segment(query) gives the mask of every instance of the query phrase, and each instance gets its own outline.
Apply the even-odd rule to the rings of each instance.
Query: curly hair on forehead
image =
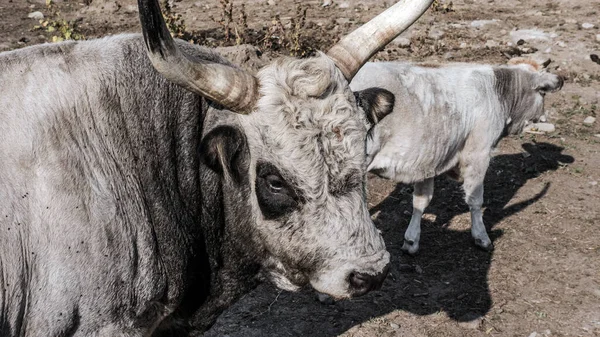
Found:
[[[316,56],[304,59],[286,58],[282,58],[278,60],[271,66],[260,71],[258,75],[262,83],[261,92],[264,95],[273,95],[274,86],[284,91],[285,94],[296,97],[300,99],[324,97],[336,93],[342,93],[348,84],[340,70],[337,68],[332,60],[324,54],[319,52]]]

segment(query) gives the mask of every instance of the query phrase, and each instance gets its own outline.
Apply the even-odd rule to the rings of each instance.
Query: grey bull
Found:
[[[361,90],[372,87],[385,88],[395,95],[396,102],[392,113],[388,115],[369,131],[367,145],[368,169],[380,176],[397,182],[414,184],[412,217],[406,232],[402,249],[414,255],[419,249],[421,217],[433,197],[434,177],[444,173],[463,181],[465,200],[469,207],[471,215],[471,232],[476,244],[486,250],[492,249],[492,243],[486,231],[482,217],[484,178],[489,165],[492,151],[504,135],[520,133],[527,122],[539,119],[544,113],[544,94],[561,89],[563,82],[559,76],[543,71],[540,65],[531,60],[515,59],[511,64],[499,66],[467,64],[452,64],[441,66],[421,66],[413,64],[388,62],[368,63],[359,71],[350,84],[351,90]]]
[[[390,260],[382,238],[370,218],[365,201],[365,137],[373,122],[392,110],[393,95],[382,89],[368,96],[350,90],[348,82],[368,58],[416,20],[432,1],[410,0],[398,3],[345,38],[327,52],[308,59],[282,58],[265,67],[256,75],[244,72],[211,50],[172,39],[164,23],[157,0],[139,0],[143,35],[120,35],[96,40],[40,45],[0,54],[0,336],[195,336],[211,325],[220,312],[266,277],[282,289],[295,290],[307,284],[336,298],[356,297],[382,285]],[[225,115],[224,122],[210,127],[205,119],[210,115]]]

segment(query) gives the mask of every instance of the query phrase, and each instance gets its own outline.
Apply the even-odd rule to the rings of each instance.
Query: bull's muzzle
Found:
[[[355,272],[351,272],[348,277],[348,281],[350,289],[351,296],[360,296],[365,294],[370,291],[380,289],[388,273],[389,269],[389,262],[380,273],[373,275],[365,273]]]

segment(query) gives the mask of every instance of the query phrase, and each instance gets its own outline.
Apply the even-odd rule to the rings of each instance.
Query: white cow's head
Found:
[[[563,87],[563,79],[559,76],[545,71],[545,65],[539,63],[531,59],[516,58],[509,61],[508,65],[494,68],[494,72],[496,79],[496,90],[504,107],[504,110],[509,112],[508,133],[515,134],[522,132],[524,127],[530,122],[537,122],[544,114],[544,98],[546,93],[558,91]]]

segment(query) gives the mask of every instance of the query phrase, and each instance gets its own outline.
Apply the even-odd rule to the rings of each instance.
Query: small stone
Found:
[[[545,123],[547,121],[547,117],[544,115],[542,115],[539,119],[540,122]]]
[[[127,5],[125,8],[125,13],[129,14],[136,13],[139,11],[138,6],[136,5]],[[196,5],[195,3],[194,5]]]
[[[581,27],[584,29],[589,29],[594,28],[594,24],[588,23],[582,23]]]
[[[390,323],[390,326],[394,329],[399,329],[400,327],[398,324],[394,323]]]
[[[429,38],[433,40],[440,40],[444,37],[445,33],[441,30],[431,30],[428,35]]]
[[[563,41],[559,41],[555,44],[562,48],[565,48],[566,46],[566,45]]]
[[[392,44],[397,46],[401,48],[408,48],[411,44],[411,43],[410,39],[403,37],[398,37],[392,41]]]
[[[471,22],[470,25],[472,27],[476,28],[480,28],[484,27],[488,25],[497,25],[498,20],[494,20],[476,20]]]
[[[499,46],[499,43],[493,40],[487,40],[485,44],[485,47],[490,48],[496,47]]]
[[[539,334],[538,333],[534,331],[535,332],[533,332],[527,337],[535,337]]]
[[[586,117],[583,121],[583,124],[587,125],[591,125],[595,122],[596,118],[591,116]]]
[[[509,33],[511,40],[519,45],[520,40],[527,41],[551,41],[551,35],[542,31],[533,29],[523,29],[521,30],[514,30]]]
[[[331,5],[332,3],[332,1],[330,0],[324,0],[321,6],[323,7],[327,7]]]
[[[466,46],[468,46],[466,42],[462,42],[459,47],[459,48],[463,49],[468,47]]]
[[[597,42],[600,42],[600,34],[596,34],[596,36],[595,37]]]
[[[338,7],[342,9],[345,9],[350,7],[349,3],[347,2],[343,2],[339,4]]]
[[[595,134],[594,137],[600,138],[600,134]]]
[[[551,123],[533,123],[525,127],[524,131],[528,133],[538,134],[543,133],[550,133],[555,131],[555,126]]]
[[[596,181],[591,181],[590,184],[591,186],[595,186],[599,183]]]
[[[39,11],[35,11],[28,14],[28,18],[37,19],[35,20],[40,20],[44,18],[44,17],[43,13]]]

